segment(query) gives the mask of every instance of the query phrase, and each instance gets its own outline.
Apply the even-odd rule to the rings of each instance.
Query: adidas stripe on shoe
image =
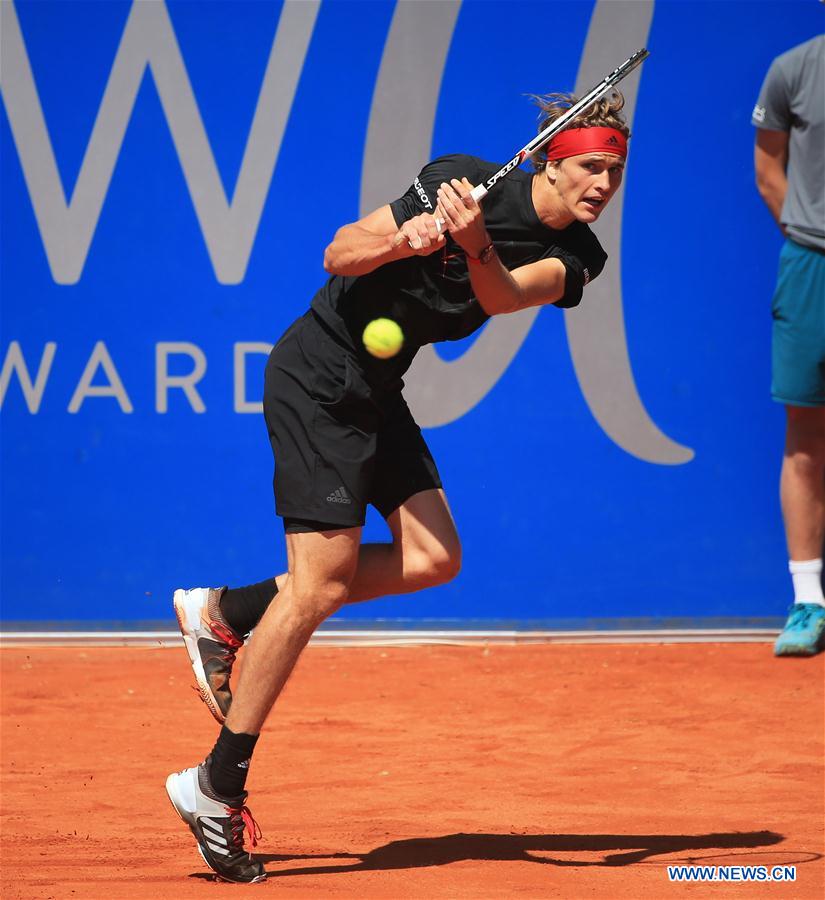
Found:
[[[169,775],[166,781],[166,791],[173,806],[180,817],[189,827],[197,842],[198,849],[204,861],[222,880],[238,883],[252,883],[264,881],[267,875],[262,864],[244,850],[244,832],[248,829],[253,848],[262,833],[245,804],[246,792],[235,798],[221,798],[213,791],[209,782],[207,761],[198,766]]]

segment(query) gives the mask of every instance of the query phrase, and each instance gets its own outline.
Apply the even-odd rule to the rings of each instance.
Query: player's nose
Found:
[[[610,192],[611,186],[609,172],[605,169],[597,175],[593,186],[602,194],[606,194]]]

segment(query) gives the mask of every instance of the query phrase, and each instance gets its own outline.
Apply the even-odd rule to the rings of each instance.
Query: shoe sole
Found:
[[[786,645],[778,649],[774,648],[774,655],[777,657],[789,656],[794,657],[812,657],[823,651],[819,646],[812,648],[808,646],[790,645]]]
[[[197,638],[193,636],[193,632],[200,624],[200,610],[204,605],[199,605],[197,613],[187,608],[187,591],[179,589],[174,592],[173,603],[176,616],[197,684],[197,691],[200,697],[218,723],[224,725],[225,717],[221,711],[207,681],[197,644]],[[192,617],[197,618],[194,627],[189,624]]]
[[[249,881],[240,881],[229,878],[215,868],[205,852],[195,826],[196,820],[194,816],[188,808],[178,789],[178,777],[173,773],[167,777],[165,785],[166,792],[171,804],[180,818],[189,828],[196,840],[198,852],[206,865],[213,871],[217,878],[225,882],[247,884],[262,882],[266,880],[266,873]]]

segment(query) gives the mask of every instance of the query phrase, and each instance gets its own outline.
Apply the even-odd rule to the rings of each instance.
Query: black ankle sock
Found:
[[[275,577],[256,584],[238,588],[229,588],[223,594],[220,600],[220,608],[222,614],[232,629],[241,635],[245,635],[257,625],[278,590]]]
[[[234,798],[243,793],[248,771],[249,763],[259,736],[242,733],[237,734],[223,726],[210,756],[209,779],[212,787],[217,794],[223,797]]]

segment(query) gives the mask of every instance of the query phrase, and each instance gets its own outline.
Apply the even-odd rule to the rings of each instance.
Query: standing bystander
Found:
[[[773,301],[772,397],[785,405],[787,417],[784,455],[779,486],[795,597],[786,623],[774,646],[776,656],[815,655],[825,643],[825,601],[822,588],[822,549],[825,536],[825,36],[819,36],[777,57],[770,66],[751,119],[756,128],[755,167],[757,188],[786,238],[780,255],[779,270]]]

